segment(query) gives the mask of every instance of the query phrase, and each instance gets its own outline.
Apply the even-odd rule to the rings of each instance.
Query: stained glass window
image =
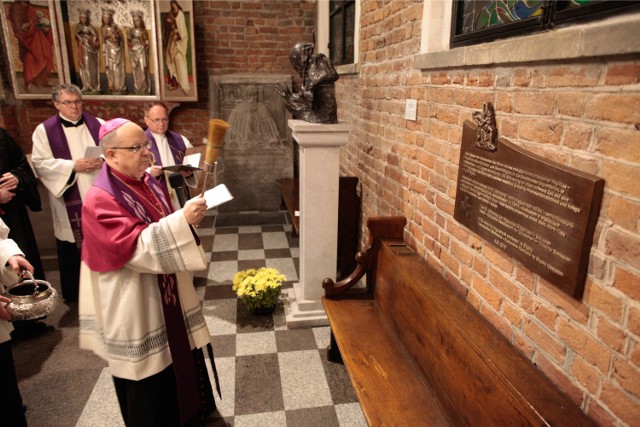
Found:
[[[330,58],[335,65],[350,64],[354,62],[354,45],[355,23],[355,0],[330,1],[330,39],[329,46]]]
[[[603,18],[613,13],[618,13],[640,6],[640,1],[575,0],[555,1],[529,0],[458,0],[454,2],[452,33],[452,46],[472,44],[544,30],[567,23]]]

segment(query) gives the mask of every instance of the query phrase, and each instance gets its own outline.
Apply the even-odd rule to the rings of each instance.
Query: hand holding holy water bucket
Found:
[[[42,280],[36,280],[28,270],[21,271],[21,277],[28,276],[27,280],[23,280],[8,288],[4,295],[11,300],[5,307],[12,314],[12,320],[32,320],[44,317],[53,311],[57,306],[59,297],[57,291],[53,288],[49,282]]]

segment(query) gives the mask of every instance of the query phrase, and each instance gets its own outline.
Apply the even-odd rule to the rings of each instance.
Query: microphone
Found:
[[[168,177],[169,183],[176,193],[180,206],[180,207],[184,207],[186,200],[184,192],[184,179],[181,174],[176,172],[172,172]]]

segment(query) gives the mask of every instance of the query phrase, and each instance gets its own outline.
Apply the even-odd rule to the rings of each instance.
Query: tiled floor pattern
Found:
[[[232,425],[237,426],[367,426],[344,367],[327,361],[326,354],[329,338],[329,328],[287,329],[283,307],[280,303],[273,315],[256,315],[249,313],[231,289],[231,277],[237,271],[248,268],[265,266],[277,268],[287,276],[286,288],[298,279],[298,240],[291,237],[290,225],[279,225],[219,228],[211,227],[214,217],[207,217],[199,229],[204,248],[210,251],[211,259],[208,271],[196,274],[197,289],[204,301],[204,313],[210,330],[222,389],[222,401],[216,398],[220,417],[207,425],[212,426]],[[80,427],[90,427],[98,425],[122,426],[110,375],[106,367],[99,378],[77,424]]]

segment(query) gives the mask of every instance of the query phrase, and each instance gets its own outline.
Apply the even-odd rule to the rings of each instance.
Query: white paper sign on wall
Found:
[[[417,119],[417,100],[415,99],[407,99],[406,101],[405,114],[405,119],[407,120],[416,121]]]

